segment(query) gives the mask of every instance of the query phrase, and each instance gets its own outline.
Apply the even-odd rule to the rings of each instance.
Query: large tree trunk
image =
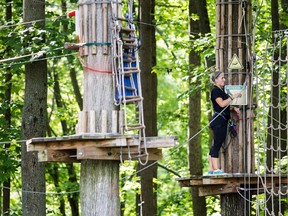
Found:
[[[220,157],[221,165],[225,172],[230,173],[254,173],[254,161],[255,159],[253,154],[254,150],[253,135],[252,131],[247,131],[253,129],[253,122],[251,116],[253,116],[252,104],[249,103],[252,101],[251,86],[251,76],[247,76],[247,74],[251,73],[251,68],[250,37],[248,36],[251,32],[251,1],[240,2],[232,1],[224,2],[220,0],[217,0],[216,7],[217,14],[216,21],[216,68],[222,72],[224,72],[227,80],[227,85],[243,85],[247,86],[247,96],[248,106],[241,106],[243,115],[249,117],[248,120],[238,121],[238,137],[233,144],[228,146],[226,150],[221,151]],[[250,198],[248,193],[244,193],[245,199],[238,194],[229,194],[221,195],[221,203],[222,215],[231,215],[231,209],[237,209],[236,215],[245,215],[245,209],[251,210],[250,203],[246,201]],[[235,54],[238,57],[244,68],[239,67],[236,69],[231,68],[229,64]],[[233,119],[237,118],[235,113],[231,113]],[[239,208],[239,206],[245,206],[245,208]]]
[[[193,72],[198,71],[192,69],[200,65],[201,60],[200,58],[200,54],[196,52],[192,49],[189,56],[189,61],[190,67],[189,74],[190,77],[189,82],[189,88],[193,90],[189,97],[189,137],[192,137],[196,134],[201,130],[201,88],[199,88],[201,85],[201,79],[199,78],[194,82],[191,81],[194,75]],[[210,32],[209,21],[206,6],[206,1],[189,0],[189,16],[191,17],[196,14],[199,18],[199,20],[195,21],[190,17],[190,29],[191,41],[192,41],[200,37],[197,35],[201,33],[204,34]],[[202,159],[201,136],[199,135],[189,141],[189,167],[191,175],[202,175],[202,167],[203,169]],[[199,197],[197,187],[192,187],[191,191],[193,206],[193,211],[194,215],[206,215],[206,206],[205,197]]]
[[[47,62],[44,60],[31,63],[25,64],[25,94],[23,111],[22,116],[22,127],[21,136],[23,140],[26,140],[35,137],[45,137],[46,133],[47,119]],[[26,147],[26,143],[22,143],[22,187],[23,191],[22,196],[22,216],[29,216],[33,215],[42,216],[46,215],[45,186],[45,163],[38,163],[37,153],[33,152],[27,152]],[[34,1],[30,0],[23,0],[23,21],[28,22],[34,20],[45,20],[45,0]],[[45,27],[45,21],[37,23],[43,28]]]
[[[280,89],[279,82],[279,69],[278,65],[272,68],[272,75],[271,98],[271,102],[272,106],[270,108],[269,113],[268,126],[273,125],[268,130],[267,141],[267,145],[269,148],[267,151],[267,157],[266,164],[268,169],[273,170],[275,163],[275,158],[277,158],[278,151],[271,150],[270,148],[274,149],[278,149],[278,140],[280,137],[281,132],[278,128],[281,121],[279,113],[280,109],[278,105],[280,101],[279,94]],[[280,30],[279,13],[279,5],[277,0],[271,0],[271,5],[272,27],[272,31]],[[279,201],[279,197],[277,196],[269,197],[272,196],[268,193],[265,195],[270,198],[267,201],[267,207],[269,212],[274,212],[278,213],[280,209]],[[276,49],[273,58],[274,62],[278,61],[280,54],[278,49]],[[274,37],[274,33],[272,36],[272,42],[273,46],[277,47],[278,39]],[[268,174],[271,174],[271,172],[267,171]],[[286,209],[283,207],[282,211]]]
[[[157,103],[157,77],[155,73],[152,73],[152,69],[156,64],[156,50],[155,27],[153,26],[154,20],[154,16],[155,0],[148,1],[144,0],[140,0],[139,3],[140,33],[141,45],[140,51],[139,53],[141,61],[140,66],[141,67],[142,93],[144,100],[144,120],[146,128],[145,131],[147,136],[157,136],[157,113],[156,109]],[[155,192],[156,186],[153,182],[153,178],[157,178],[157,165],[155,165],[141,172],[140,171],[141,183],[141,194],[143,203],[142,208],[142,216],[150,216],[157,215],[157,195]],[[140,210],[138,205],[141,201],[138,196],[137,206],[138,206],[137,212],[140,213]],[[149,166],[154,161],[149,161],[146,166]],[[139,165],[139,169],[145,168],[145,166]]]
[[[95,72],[89,68],[102,71],[112,71],[112,51],[105,45],[102,46],[97,46],[97,53],[95,47],[90,46],[83,47],[83,62],[85,66],[84,73],[83,111],[95,111],[96,127],[95,129],[96,133],[112,133],[112,112],[115,112],[113,85],[111,73],[107,73]],[[111,216],[120,215],[119,184],[119,161],[87,160],[81,160],[81,167],[80,181],[81,213],[84,216]],[[80,42],[87,43],[92,41],[95,34],[98,42],[111,42],[112,16],[112,11],[111,4],[103,3],[103,4],[85,4],[83,0],[78,2],[83,4],[78,6],[80,21]],[[103,112],[107,113],[107,120],[103,121],[107,127],[101,128],[101,121]],[[96,5],[97,10],[92,9]],[[89,10],[90,12],[88,17]]]

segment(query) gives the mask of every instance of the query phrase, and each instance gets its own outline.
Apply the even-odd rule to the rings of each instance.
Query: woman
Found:
[[[223,142],[225,141],[227,132],[227,125],[230,118],[230,110],[234,110],[240,116],[240,110],[236,107],[230,106],[230,104],[234,98],[242,97],[241,93],[233,94],[235,95],[230,95],[226,94],[224,90],[225,83],[224,72],[216,71],[211,78],[214,84],[214,86],[211,92],[211,99],[213,107],[214,113],[212,120],[210,123],[210,127],[212,128],[213,132],[213,143],[208,156],[209,164],[209,170],[208,174],[226,174],[220,169],[219,164],[219,152]]]

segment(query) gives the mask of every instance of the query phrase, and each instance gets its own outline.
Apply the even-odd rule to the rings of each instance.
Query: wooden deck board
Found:
[[[28,152],[35,151],[39,153],[38,156],[39,161],[46,162],[79,162],[84,159],[105,160],[117,160],[124,159],[122,160],[132,159],[136,160],[141,156],[142,161],[147,157],[142,155],[145,153],[145,146],[142,138],[139,140],[138,136],[114,134],[92,133],[83,133],[60,137],[39,137],[30,139],[26,143]],[[176,144],[177,137],[173,136],[168,137],[146,137],[146,147],[149,155],[148,160],[158,160],[162,158],[162,148],[174,147]],[[140,143],[140,149],[138,147]]]
[[[235,173],[221,175],[199,176],[195,176],[179,178],[176,179],[179,183],[181,187],[197,187],[199,192],[199,196],[217,195],[222,194],[234,193],[238,193],[237,188],[244,188],[249,190],[251,188],[255,189],[258,185],[262,185],[262,182],[265,182],[267,188],[271,188],[272,187],[277,188],[286,187],[287,189],[288,183],[288,175],[282,175],[280,176],[275,174],[259,175],[255,174]],[[258,189],[263,192],[262,188]],[[255,191],[251,192],[255,194]]]

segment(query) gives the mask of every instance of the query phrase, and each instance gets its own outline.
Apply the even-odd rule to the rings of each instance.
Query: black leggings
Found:
[[[227,124],[223,125],[216,125],[212,127],[213,133],[213,143],[209,153],[210,156],[214,158],[218,158],[219,156],[219,152],[223,142],[225,141],[227,132]]]

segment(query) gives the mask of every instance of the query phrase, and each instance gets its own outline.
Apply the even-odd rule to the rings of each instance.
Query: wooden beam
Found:
[[[259,181],[260,177],[264,181],[267,188],[272,188],[272,187],[276,189],[282,185],[288,185],[288,180],[287,175],[283,175],[279,176],[274,174],[265,175],[247,174],[238,174],[240,173],[235,174],[230,174],[225,175],[197,176],[193,176],[189,177],[177,178],[176,179],[182,187],[197,187],[199,190],[199,196],[218,195],[222,194],[237,193],[242,190],[241,188],[249,190],[251,194],[254,194],[256,192],[255,190],[250,190],[259,187],[259,185],[263,185]],[[265,191],[261,188],[257,190],[258,193],[262,193]]]
[[[122,156],[122,160],[138,160],[139,156],[138,147],[132,147],[128,149],[126,148],[101,148],[90,146],[86,146],[77,149],[77,159],[81,160],[85,159],[102,160],[120,160]],[[148,149],[148,157],[149,161],[154,160],[160,160],[162,157],[162,150],[160,149]],[[145,161],[146,157],[144,149],[142,149],[140,153],[141,159]]]
[[[227,185],[214,185],[202,187],[199,187],[199,196],[207,196],[216,195],[232,193],[237,193],[237,189],[235,188],[239,186],[235,184],[231,184]]]
[[[38,152],[38,161],[41,162],[78,162],[76,156],[76,150],[64,150],[66,151],[60,150],[62,151],[54,150],[44,150]],[[76,157],[73,157],[74,156]]]
[[[131,147],[139,145],[139,140],[137,137],[133,137],[129,136],[130,137],[123,136],[117,135],[119,136],[112,136],[100,134],[101,135],[81,136],[68,136],[64,137],[42,138],[32,138],[26,142],[27,147],[27,151],[42,151],[46,149],[55,150],[75,149],[79,147],[87,146],[104,147]],[[170,136],[172,137],[146,137],[146,144],[147,148],[161,148],[172,147],[176,145],[176,137]],[[141,142],[141,148],[145,147],[142,140]]]

